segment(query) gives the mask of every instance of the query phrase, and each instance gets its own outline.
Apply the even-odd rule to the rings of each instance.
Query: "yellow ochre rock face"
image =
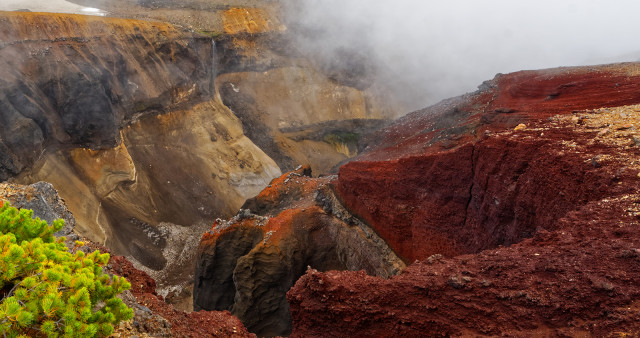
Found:
[[[244,33],[255,34],[286,30],[286,27],[280,23],[278,19],[274,16],[269,14],[266,10],[258,8],[233,8],[223,12],[223,24],[225,33],[231,35]]]
[[[0,12],[0,22],[4,22],[3,27],[8,26],[12,28],[0,30],[0,41],[57,39],[61,37],[72,37],[76,36],[88,38],[98,36],[106,36],[123,35],[119,33],[133,33],[150,36],[164,35],[168,38],[175,37],[181,34],[173,25],[166,23],[128,19],[112,18],[71,14],[16,12]]]

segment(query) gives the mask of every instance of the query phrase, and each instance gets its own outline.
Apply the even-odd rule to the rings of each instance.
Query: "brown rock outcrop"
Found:
[[[212,64],[210,39],[180,32],[175,27],[164,23],[58,14],[3,12],[0,16],[0,68],[3,82],[0,86],[0,133],[3,137],[0,143],[0,181],[15,175],[30,166],[39,157],[46,145],[61,144],[95,148],[110,148],[120,142],[119,131],[124,124],[141,114],[160,111],[211,93],[211,76]]]
[[[148,268],[191,279],[190,272],[169,267],[168,260],[189,260],[193,257],[173,257],[188,245],[166,239],[171,234],[157,227],[162,222],[174,224],[171,229],[194,225],[207,218],[207,223],[216,216],[230,217],[247,198],[255,195],[274,177],[281,175],[278,166],[244,135],[239,121],[231,111],[212,97],[215,63],[212,38],[183,31],[167,23],[43,13],[2,13],[0,17],[0,38],[3,42],[0,54],[4,82],[0,86],[0,181],[17,174],[13,181],[25,184],[41,181],[52,183],[74,213],[79,233],[141,263]]]
[[[614,332],[633,335],[640,332],[637,307],[640,296],[638,261],[640,165],[639,131],[640,76],[637,63],[606,66],[558,69],[502,75],[484,84],[479,92],[449,100],[403,118],[372,137],[367,152],[341,168],[336,189],[345,206],[373,227],[406,261],[418,260],[399,275],[386,280],[355,272],[320,272],[309,270],[288,294],[294,325],[293,336],[466,335],[605,335]]]
[[[263,216],[256,215],[245,209],[229,221],[218,220],[211,230],[203,236],[199,249],[194,288],[194,309],[229,310],[240,318],[250,331],[262,336],[286,335],[290,332],[291,324],[285,293],[309,266],[322,270],[365,270],[374,275],[387,278],[405,267],[402,261],[368,227],[354,220],[339,217],[341,207],[326,185],[330,178],[314,179],[304,175],[310,175],[311,170],[307,167],[284,175],[274,181],[255,198],[244,204]]]

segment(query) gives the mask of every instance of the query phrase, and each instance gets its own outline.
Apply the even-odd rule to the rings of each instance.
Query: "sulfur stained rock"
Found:
[[[240,8],[236,7],[223,12],[222,17],[224,30],[226,34],[234,35],[243,33],[252,34],[267,33],[277,31],[283,31],[287,28],[281,23],[280,23],[277,17],[268,13],[264,8]]]

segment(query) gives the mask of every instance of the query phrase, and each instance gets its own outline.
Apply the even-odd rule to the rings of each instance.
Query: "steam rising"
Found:
[[[424,107],[441,99],[475,90],[478,84],[500,72],[505,73],[519,70],[640,60],[640,47],[637,43],[637,33],[640,29],[640,3],[632,0],[547,0],[525,1],[501,0],[461,0],[439,1],[415,0],[288,0],[286,6],[290,27],[305,51],[329,64],[342,60],[345,49],[368,57],[372,62],[378,80],[395,92],[410,110]]]

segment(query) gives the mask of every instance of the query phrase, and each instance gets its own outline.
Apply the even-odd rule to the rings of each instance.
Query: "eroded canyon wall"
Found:
[[[359,73],[347,78],[336,76],[336,65],[325,65],[317,62],[298,48],[275,11],[259,8],[235,8],[222,12],[223,33],[217,40],[220,67],[215,86],[217,95],[240,118],[246,135],[272,158],[273,158],[283,171],[292,170],[299,164],[310,164],[314,172],[325,173],[338,163],[358,154],[358,140],[367,133],[380,127],[390,118],[398,114],[396,108],[387,100],[387,94],[374,84],[368,73]]]
[[[166,23],[42,13],[4,13],[1,22],[3,47],[0,51],[3,72],[2,101],[2,180],[12,176],[14,181],[28,183],[42,180],[53,183],[78,219],[77,232],[98,242],[107,244],[116,252],[133,256],[144,265],[153,269],[162,269],[167,263],[164,251],[167,236],[156,227],[161,221],[179,228],[219,216],[229,216],[249,197],[255,195],[274,177],[280,174],[278,166],[246,137],[238,120],[231,111],[213,98],[214,46],[211,37],[182,31]]]
[[[49,144],[60,144],[96,148],[111,148],[118,144],[120,128],[141,113],[156,112],[175,106],[209,93],[211,81],[211,44],[209,39],[183,34],[170,24],[56,14],[6,12],[1,15],[0,28],[0,62],[3,81],[0,88],[2,108],[1,120],[2,148],[0,179],[4,180],[31,166]]]
[[[201,241],[194,302],[203,308],[231,308],[255,333],[282,334],[283,323],[272,320],[279,301],[266,302],[284,287],[266,276],[284,276],[277,281],[287,281],[301,269],[286,252],[297,252],[321,243],[326,253],[342,248],[362,253],[376,247],[370,242],[343,241],[346,235],[335,237],[322,233],[330,225],[319,217],[304,218],[322,206],[323,217],[341,219],[346,229],[360,229],[388,246],[380,252],[391,252],[410,266],[396,276],[381,274],[364,265],[347,265],[348,257],[337,255],[339,264],[329,268],[306,257],[310,268],[288,293],[294,336],[379,336],[391,333],[405,335],[558,335],[601,334],[618,326],[626,332],[638,332],[636,306],[640,291],[633,281],[637,273],[637,242],[639,165],[638,104],[640,100],[639,64],[623,64],[607,66],[542,70],[501,75],[481,85],[479,90],[413,113],[364,138],[362,154],[340,168],[338,175],[301,181],[299,173],[288,173],[243,206],[259,214],[218,223]],[[319,234],[310,243],[297,237],[306,224]],[[275,245],[279,256],[263,252]],[[339,273],[328,269],[365,271]],[[241,250],[224,250],[242,244]],[[377,255],[365,255],[370,263]],[[226,289],[224,297],[216,293]]]
[[[75,215],[77,232],[126,256],[158,280],[161,294],[181,283],[179,290],[191,279],[191,263],[199,237],[216,217],[232,216],[247,198],[254,196],[283,170],[308,162],[320,174],[358,153],[360,136],[383,125],[391,111],[372,98],[373,94],[364,87],[338,81],[296,51],[274,11],[260,8],[213,8],[209,14],[218,19],[222,32],[198,32],[159,22],[40,13],[5,13],[0,16],[2,46],[0,56],[2,64],[0,146],[0,178],[26,184],[39,181],[52,182]]]

